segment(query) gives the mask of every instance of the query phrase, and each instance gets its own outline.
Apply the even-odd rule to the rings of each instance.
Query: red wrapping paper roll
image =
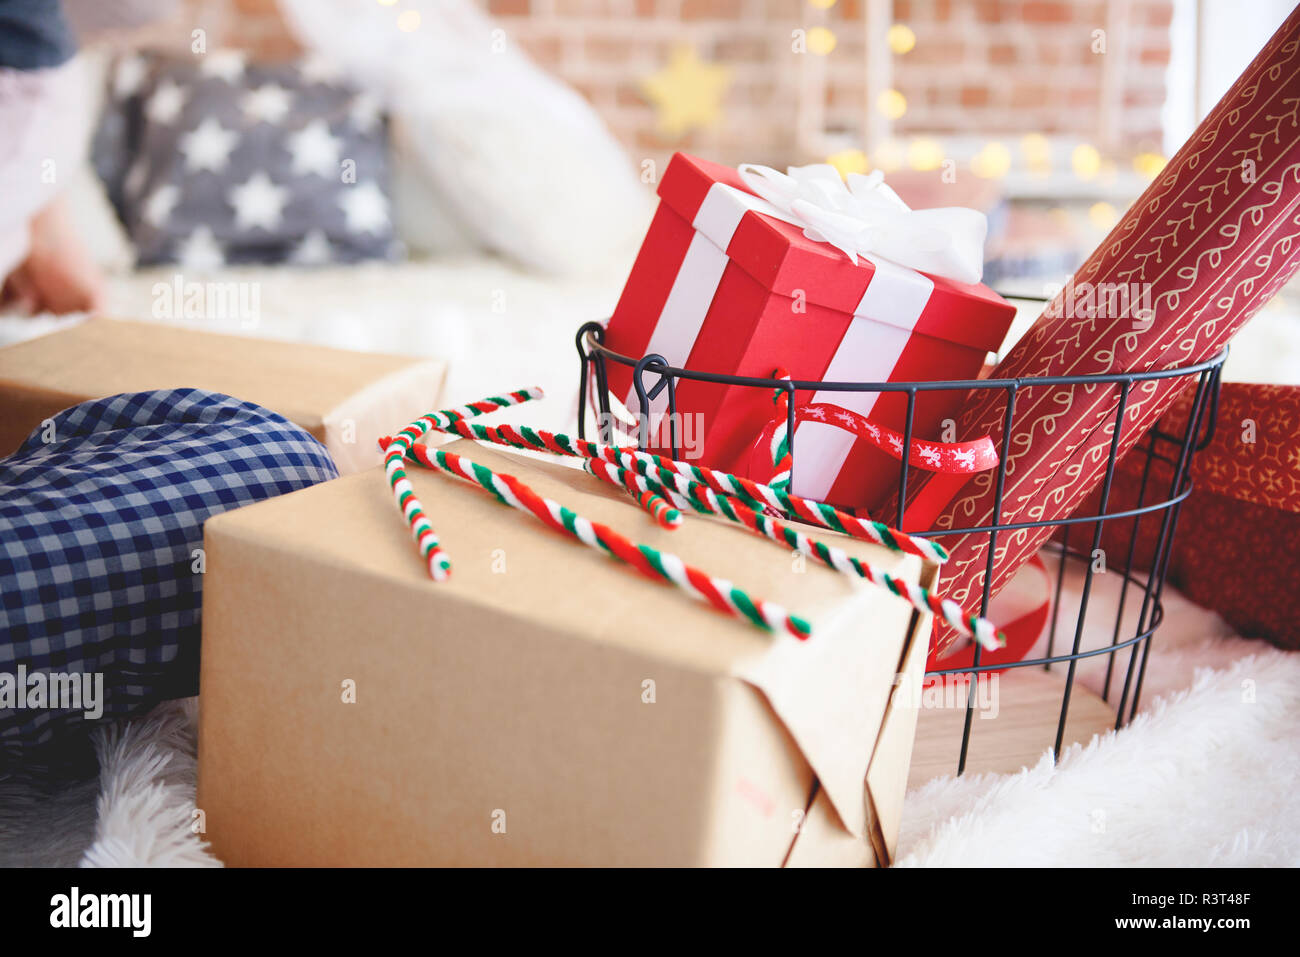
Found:
[[[992,378],[1137,372],[1188,365],[1211,358],[1294,273],[1300,262],[1300,13],[1297,9],[1004,361],[992,372]],[[1001,512],[995,515],[995,474],[977,475],[936,519],[936,529],[1067,518],[1103,480],[1118,410],[1119,386],[1107,384],[1092,386],[1027,387],[1019,391],[1008,454],[1006,484]],[[968,610],[979,610],[988,564],[988,533],[972,533],[943,539],[952,556],[945,568],[945,594]],[[1189,377],[1139,383],[1131,388],[1125,408],[1120,455],[1133,445],[1193,380]],[[1054,531],[1050,525],[1000,534],[993,565],[991,593],[996,593]],[[960,438],[989,434],[1001,446],[1007,393],[999,390],[976,390],[958,425]]]

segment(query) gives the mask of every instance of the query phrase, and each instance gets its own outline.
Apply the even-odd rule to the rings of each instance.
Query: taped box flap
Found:
[[[737,663],[734,673],[762,691],[808,761],[845,828],[859,839],[868,836],[866,781],[876,744],[885,720],[899,662],[908,644],[913,613],[909,605],[882,589],[869,586],[867,593],[853,595],[815,620],[815,635],[807,642],[774,642],[767,654]]]

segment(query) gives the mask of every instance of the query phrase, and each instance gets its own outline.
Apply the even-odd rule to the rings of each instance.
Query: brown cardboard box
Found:
[[[79,402],[125,392],[191,387],[220,392],[270,408],[304,428],[326,445],[343,475],[369,467],[382,460],[373,439],[394,431],[437,406],[446,374],[445,361],[346,351],[318,346],[204,332],[163,323],[94,319],[65,330],[0,349],[0,456],[9,455],[45,419]]]
[[[557,534],[460,480],[413,467],[408,473],[454,563],[446,583],[430,582],[379,468],[215,517],[207,523],[200,713],[198,800],[214,850],[229,865],[794,865],[888,863],[895,847],[919,697],[895,690],[897,674],[919,688],[930,621],[885,590],[847,579],[735,526],[695,515],[674,532],[659,529],[627,498],[579,471],[458,441],[457,451],[523,479],[544,495],[807,616],[815,627],[810,641],[769,636]],[[828,533],[827,538],[899,576],[933,582],[934,566]]]

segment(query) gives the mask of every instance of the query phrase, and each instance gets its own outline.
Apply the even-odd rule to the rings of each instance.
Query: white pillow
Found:
[[[419,143],[414,142],[401,120],[392,119],[389,126],[391,191],[394,225],[398,237],[413,257],[448,257],[471,254],[482,249],[473,230],[467,228],[436,188],[424,168]]]
[[[641,184],[626,156],[586,101],[532,64],[510,39],[467,0],[410,0],[402,9],[420,13],[420,27],[408,33],[396,29],[394,8],[339,0],[281,0],[287,22],[302,44],[346,68],[350,77],[373,88],[384,101],[443,208],[450,210],[476,242],[523,265],[553,273],[588,273],[625,259],[646,228],[654,202],[650,188]]]

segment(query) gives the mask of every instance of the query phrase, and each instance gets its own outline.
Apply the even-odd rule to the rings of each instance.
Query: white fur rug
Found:
[[[900,866],[993,865],[1300,866],[1300,752],[1294,745],[1300,730],[1300,656],[1234,637],[1219,618],[1167,592],[1166,619],[1153,645],[1139,717],[1128,727],[1067,751],[1055,767],[1048,757],[1018,774],[940,778],[908,794],[899,848]],[[98,731],[99,777],[51,792],[29,781],[0,781],[0,865],[218,866],[190,825],[194,798],[193,700],[163,705],[146,717]],[[1103,623],[1117,575],[1095,581],[1090,616]],[[1079,671],[1081,683],[1098,689],[1104,661],[1100,658]]]
[[[1125,729],[1068,749],[1054,768],[1048,753],[1034,767],[1015,774],[939,778],[909,793],[905,811],[899,866],[1299,866],[1300,856],[1300,755],[1295,744],[1300,715],[1300,656],[1271,649],[1246,656],[1224,669],[1199,669],[1190,688],[1159,697]]]
[[[99,763],[99,776],[53,790],[33,780],[0,780],[0,866],[161,867],[204,867],[221,866],[191,827],[195,793],[195,698],[165,703],[143,718],[111,724],[93,735]]]

